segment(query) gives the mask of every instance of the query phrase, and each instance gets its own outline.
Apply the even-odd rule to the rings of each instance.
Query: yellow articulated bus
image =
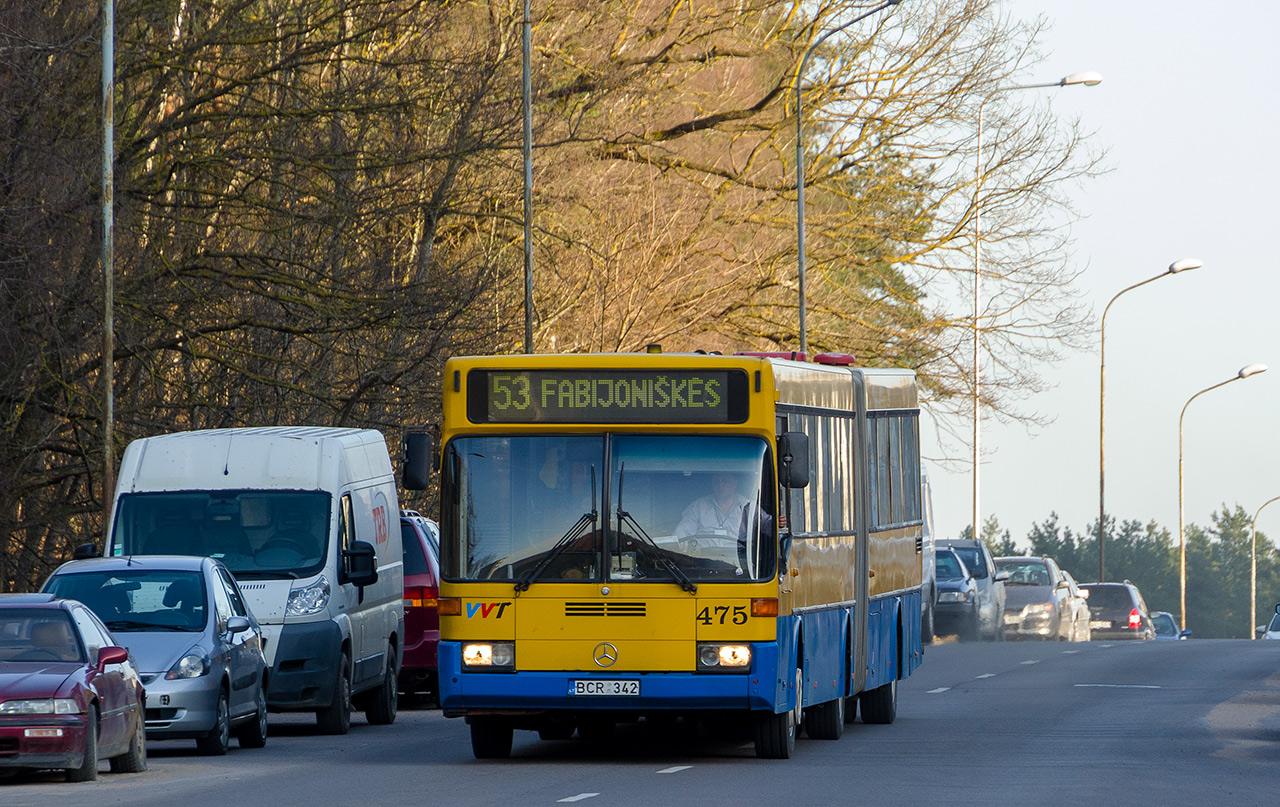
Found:
[[[802,720],[810,738],[838,739],[860,703],[864,722],[889,723],[895,718],[898,685],[921,661],[922,514],[916,382],[911,371],[854,367],[842,354],[801,362],[770,355],[649,354],[457,357],[446,364],[443,422],[438,455],[425,434],[406,437],[405,486],[421,487],[437,462],[441,494],[440,698],[446,716],[468,718],[474,754],[481,759],[509,757],[514,729],[531,729],[547,739],[606,733],[619,721],[734,711],[752,716],[758,757],[789,758]]]

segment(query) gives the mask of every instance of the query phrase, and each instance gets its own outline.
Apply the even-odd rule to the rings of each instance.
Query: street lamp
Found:
[[[870,10],[823,34],[805,52],[798,67],[795,80],[797,191],[797,232],[800,353],[808,355],[806,312],[806,277],[804,203],[805,193],[805,172],[802,133],[801,81],[809,58],[823,42],[831,36],[848,28],[854,24],[890,7],[898,5],[903,0],[886,0]]]
[[[1256,522],[1262,510],[1268,505],[1280,499],[1280,496],[1276,496],[1263,503],[1255,513],[1251,522],[1251,575],[1250,598],[1250,616],[1249,629],[1251,638],[1257,639],[1256,626],[1257,573],[1256,530]]]
[[[981,305],[980,289],[981,247],[981,233],[980,206],[982,179],[982,135],[985,104],[997,94],[1019,90],[1062,87],[1078,85],[1095,86],[1104,80],[1098,72],[1087,71],[1070,74],[1055,82],[1018,85],[997,88],[979,105],[977,125],[977,146],[975,152],[973,304],[972,348],[973,355],[972,404],[973,431],[972,448],[972,481],[973,489],[972,538],[979,539],[980,535],[980,327]]]
[[[1200,395],[1235,381],[1265,372],[1268,367],[1264,364],[1252,364],[1241,368],[1235,376],[1197,392],[1184,404],[1179,420],[1179,457],[1178,464],[1179,502],[1180,577],[1181,628],[1187,630],[1186,601],[1186,543],[1185,526],[1183,456],[1183,419],[1188,406]]]
[[[1101,354],[1100,371],[1100,428],[1099,451],[1099,534],[1098,538],[1099,558],[1098,582],[1105,582],[1105,545],[1104,536],[1105,514],[1105,333],[1106,317],[1112,304],[1125,293],[1167,276],[1199,268],[1203,265],[1200,260],[1192,258],[1184,258],[1169,265],[1165,272],[1124,289],[1111,298],[1104,310],[1101,322],[1100,337]]]

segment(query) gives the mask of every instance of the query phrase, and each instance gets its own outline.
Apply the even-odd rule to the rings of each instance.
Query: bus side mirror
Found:
[[[73,551],[73,559],[77,560],[81,560],[101,557],[102,553],[98,549],[95,543],[85,543],[75,547]]]
[[[402,487],[407,490],[425,490],[429,485],[431,468],[433,467],[432,457],[434,452],[431,435],[420,432],[405,434],[403,445],[402,470]]]
[[[805,488],[809,483],[809,459],[808,436],[802,432],[785,432],[778,436],[778,477],[781,485],[787,489]]]

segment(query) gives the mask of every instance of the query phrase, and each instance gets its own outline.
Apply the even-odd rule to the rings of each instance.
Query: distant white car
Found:
[[[1260,639],[1267,639],[1280,640],[1280,605],[1277,605],[1277,613],[1275,613],[1269,623],[1265,625],[1259,625],[1256,629]]]

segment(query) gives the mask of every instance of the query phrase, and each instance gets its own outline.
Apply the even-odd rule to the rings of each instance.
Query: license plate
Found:
[[[1108,620],[1092,620],[1090,623],[1090,629],[1109,629],[1112,627],[1112,623]]]
[[[569,695],[574,696],[640,696],[640,682],[636,680],[570,680]]]

